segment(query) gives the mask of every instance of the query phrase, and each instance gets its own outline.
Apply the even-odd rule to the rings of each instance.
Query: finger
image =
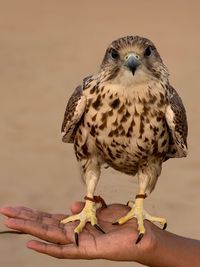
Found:
[[[65,246],[61,245],[50,244],[39,241],[33,240],[32,240],[27,243],[27,247],[40,253],[46,254],[57,258],[66,259],[86,259],[93,258],[91,257],[85,253],[85,250],[84,250],[79,247],[74,246],[76,245],[69,245]]]
[[[33,210],[29,208],[20,206],[21,207],[4,207],[0,209],[0,213],[10,218],[14,218],[31,220],[36,221],[42,222],[50,224],[55,223],[53,224],[58,224],[60,220],[61,220],[67,216],[63,214],[52,214],[45,212],[41,211]]]
[[[73,205],[72,203],[70,208],[72,213],[75,214],[81,212],[84,207],[85,203],[83,202],[74,202]]]
[[[18,217],[20,214],[20,212],[18,208],[16,207],[11,207],[7,206],[9,207],[3,207],[0,209],[0,213],[3,215],[7,216],[8,217]]]
[[[14,218],[29,219],[34,219],[39,216],[43,217],[41,216],[51,217],[51,214],[44,212],[39,211],[35,211],[26,207],[20,206],[16,207],[4,207],[0,209],[0,213],[6,216]]]
[[[11,218],[6,221],[6,226],[9,228],[29,234],[49,242],[57,243],[62,244],[68,244],[73,242],[73,226],[69,225],[66,231],[66,227],[62,227],[62,226],[58,227],[53,225],[42,224],[38,222],[29,220],[17,219],[15,219]]]

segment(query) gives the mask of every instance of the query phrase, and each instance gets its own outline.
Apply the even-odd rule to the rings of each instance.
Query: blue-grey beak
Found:
[[[128,54],[125,58],[124,66],[128,67],[132,73],[134,75],[137,68],[140,64],[140,61],[139,56],[134,53],[129,53],[131,54]]]

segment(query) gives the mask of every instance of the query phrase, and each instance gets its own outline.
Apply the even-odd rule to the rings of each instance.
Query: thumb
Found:
[[[80,202],[75,202],[72,204],[71,204],[70,208],[72,213],[75,214],[81,212],[84,207],[85,203],[83,202],[82,202],[78,201]]]

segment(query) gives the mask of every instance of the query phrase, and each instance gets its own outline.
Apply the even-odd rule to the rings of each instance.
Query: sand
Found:
[[[79,172],[73,151],[72,145],[62,144],[60,136],[60,128],[67,99],[84,77],[97,71],[107,45],[114,39],[128,34],[145,36],[154,41],[171,73],[170,80],[182,97],[187,110],[189,125],[189,156],[185,159],[171,160],[164,164],[162,173],[155,190],[146,202],[146,206],[150,212],[164,216],[168,219],[168,230],[187,237],[200,238],[199,223],[200,216],[199,209],[200,202],[199,191],[200,182],[199,139],[200,134],[199,119],[200,105],[199,76],[200,40],[199,29],[200,25],[199,12],[200,6],[198,1],[112,1],[107,1],[21,0],[0,0],[0,7],[0,149],[0,170],[1,175],[0,206],[9,205],[23,205],[51,212],[68,212],[69,206],[73,201],[82,199],[85,194],[85,188],[81,182]],[[25,249],[25,242],[31,237],[25,236],[3,236],[0,240],[0,266],[8,267],[59,266],[106,266],[124,266],[124,263],[105,262],[101,260],[95,261],[81,261],[59,260]],[[109,169],[102,174],[97,192],[103,195],[108,203],[117,202],[126,203],[128,199],[132,198],[137,188],[137,183],[132,178]],[[0,230],[4,229],[2,216],[0,222]],[[135,263],[125,263],[130,266],[140,266]]]

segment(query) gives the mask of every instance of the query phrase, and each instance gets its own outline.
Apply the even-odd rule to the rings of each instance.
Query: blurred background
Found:
[[[199,158],[200,148],[200,129],[199,120],[200,108],[199,99],[200,95],[199,82],[200,34],[199,1],[146,1],[126,0],[122,1],[64,0],[0,0],[0,182],[0,206],[9,205],[23,205],[51,212],[68,212],[70,203],[76,200],[81,200],[85,194],[85,188],[80,179],[79,169],[76,162],[72,145],[61,143],[60,129],[67,100],[76,86],[80,83],[84,77],[97,71],[103,57],[106,48],[111,41],[124,35],[140,35],[151,39],[157,47],[171,74],[170,79],[172,85],[177,89],[183,100],[187,110],[189,125],[189,156],[185,159],[177,159],[168,161],[164,164],[162,173],[155,190],[146,202],[145,206],[151,213],[165,216],[168,220],[168,230],[180,235],[200,239],[199,225],[200,215],[199,211],[200,203],[199,191],[200,185],[200,162]],[[123,266],[123,263],[106,262],[101,260],[95,261],[82,261],[58,260],[44,255],[38,254],[25,248],[25,242],[31,238],[27,236],[7,236],[0,237],[0,265],[5,267],[66,266],[106,266]],[[116,202],[125,203],[134,196],[138,183],[131,178],[109,169],[104,171],[101,177],[97,192],[101,194],[108,203]],[[0,222],[0,230],[4,229],[2,216]],[[135,263],[126,263],[127,266],[140,266]]]

